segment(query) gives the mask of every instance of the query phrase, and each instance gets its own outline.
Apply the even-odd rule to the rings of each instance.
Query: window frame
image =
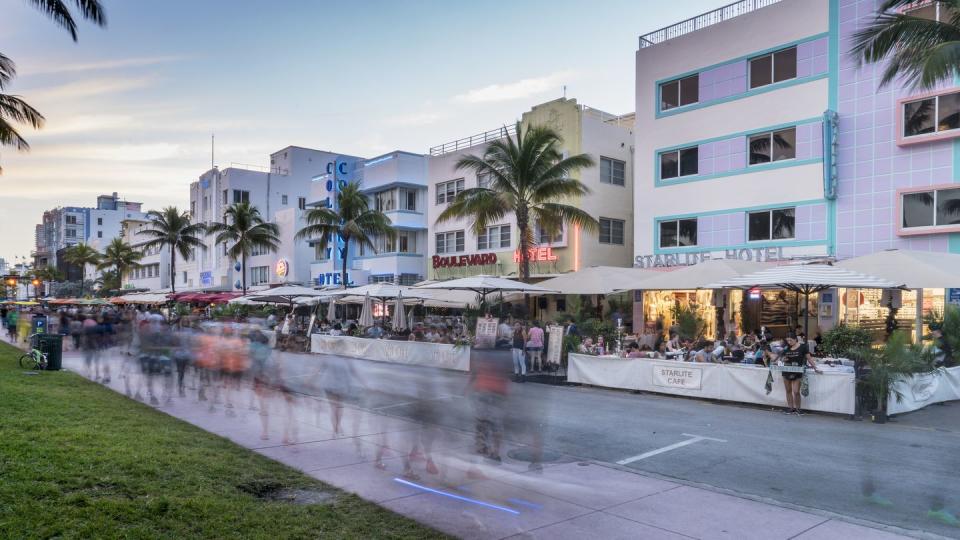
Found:
[[[477,236],[477,251],[494,251],[508,249],[512,247],[512,228],[510,224],[499,224],[486,227],[483,234]],[[496,229],[497,240],[496,244],[491,243],[493,229]],[[506,228],[507,243],[504,246],[503,238],[504,228]],[[484,245],[480,244],[483,239]]]
[[[797,45],[793,45],[747,59],[747,91],[762,88],[781,83],[798,79],[798,69]],[[776,55],[783,52],[794,49],[794,74],[792,77],[779,80],[775,80],[776,68]],[[753,66],[754,61],[770,57],[770,82],[755,86],[752,84]]]
[[[465,178],[462,177],[442,182],[436,183],[435,202],[436,205],[445,205],[451,203],[461,192],[465,190]],[[454,186],[454,193],[452,198],[446,197],[450,190],[446,187],[452,183]],[[443,200],[441,200],[441,187],[443,194]]]
[[[767,242],[778,242],[795,241],[797,232],[796,221],[796,206],[786,206],[745,212],[745,239],[748,244],[752,243]],[[781,238],[773,238],[774,226],[773,212],[791,210],[793,210],[794,224],[792,232],[792,236]],[[750,227],[750,216],[756,214],[764,214],[765,212],[768,217],[768,229],[766,238],[751,240]]]
[[[453,231],[435,232],[435,241],[434,250],[436,254],[446,254],[461,253],[465,252],[465,230],[455,230]],[[452,250],[447,249],[447,235],[453,235],[454,243],[454,249]],[[440,247],[438,240],[442,235],[444,239],[444,248],[441,252]],[[456,249],[458,243],[461,243],[462,247],[459,251]]]
[[[751,167],[766,165],[783,161],[797,160],[796,154],[797,148],[796,139],[797,141],[797,125],[778,129],[753,133],[746,135],[746,164],[748,168]],[[773,142],[773,138],[775,134],[792,130],[794,135],[793,156],[786,158],[774,159]],[[752,140],[761,136],[767,136],[769,143],[769,161],[754,163],[751,162],[751,144]]]
[[[951,224],[937,225],[938,201],[938,192],[960,189],[960,184],[953,183],[951,184],[940,184],[915,188],[906,188],[897,190],[896,209],[896,227],[898,236],[909,236],[931,234],[939,234],[960,232],[960,224]],[[927,226],[905,227],[903,221],[904,206],[903,202],[905,196],[919,193],[932,193],[933,201],[931,209],[933,214],[933,225]]]
[[[683,218],[669,219],[658,221],[658,227],[657,231],[658,235],[658,241],[657,243],[660,249],[695,248],[699,246],[699,219],[695,217],[693,218]],[[680,245],[680,221],[692,221],[695,225],[695,242],[691,245]],[[676,244],[667,246],[663,244],[663,232],[662,228],[664,224],[668,224],[673,223],[677,225]]]
[[[659,83],[657,87],[658,110],[662,112],[679,109],[700,103],[699,88],[699,72],[676,78]],[[681,103],[682,91],[681,92],[682,81],[696,78],[697,95],[694,101],[687,103]],[[665,107],[663,98],[664,92],[664,88],[675,83],[677,84],[676,97],[677,106]]]
[[[658,178],[661,180],[671,180],[699,175],[699,144],[666,151],[659,152],[657,156]],[[682,152],[696,151],[697,155],[697,168],[696,172],[687,174],[682,174]],[[672,154],[676,154],[677,172],[676,176],[664,176],[663,169],[663,157]]]
[[[626,245],[626,221],[621,219],[604,217],[598,217],[599,230],[598,233],[598,243],[607,245],[622,246]],[[621,242],[614,242],[615,237],[613,227],[616,222],[620,225],[620,229]],[[608,237],[607,241],[603,241],[603,235],[604,221],[608,222]]]
[[[613,185],[614,186],[625,187],[626,183],[626,161],[601,155],[598,166],[599,178],[601,184]],[[619,163],[622,167],[622,172],[619,183],[615,181],[616,177],[614,174],[614,165]],[[605,180],[603,173],[603,162],[609,162],[609,172],[610,170],[609,180]]]
[[[250,191],[248,190],[232,189],[232,196],[233,204],[247,203],[248,205],[250,202]]]
[[[934,139],[954,138],[960,136],[960,127],[948,129],[940,129],[940,101],[943,96],[960,95],[960,89],[950,88],[908,97],[898,100],[897,117],[897,136],[898,144],[907,144]],[[908,135],[905,132],[907,122],[905,117],[906,107],[911,104],[922,102],[922,101],[933,100],[934,106],[932,114],[933,124],[933,131],[928,133],[920,133]]]

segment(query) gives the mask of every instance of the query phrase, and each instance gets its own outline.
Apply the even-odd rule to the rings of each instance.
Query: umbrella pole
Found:
[[[809,338],[809,292],[806,292],[804,296],[805,300],[804,311],[804,331],[807,338]]]

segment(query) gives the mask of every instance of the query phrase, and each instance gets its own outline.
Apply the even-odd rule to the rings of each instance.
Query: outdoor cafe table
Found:
[[[623,358],[612,356],[594,356],[571,353],[569,357],[568,381],[602,387],[626,389],[737,402],[785,407],[786,400],[782,376],[775,372],[772,392],[768,395],[765,390],[768,369],[753,365],[700,363],[644,358]],[[809,396],[802,398],[802,409],[853,415],[855,402],[855,381],[853,372],[826,372],[822,374],[809,373]]]
[[[470,347],[423,342],[405,341],[312,334],[311,339],[311,353],[330,354],[383,362],[422,366],[462,371],[470,371]]]

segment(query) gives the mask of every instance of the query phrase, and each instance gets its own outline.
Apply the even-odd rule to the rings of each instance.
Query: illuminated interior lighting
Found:
[[[579,225],[574,225],[573,243],[574,249],[574,271],[579,271],[580,267],[580,229]]]

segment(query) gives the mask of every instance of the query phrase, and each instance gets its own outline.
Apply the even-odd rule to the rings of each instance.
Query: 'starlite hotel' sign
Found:
[[[722,252],[723,256],[714,256],[714,252],[694,252],[674,254],[640,255],[635,257],[634,266],[640,268],[650,268],[684,266],[690,266],[704,261],[716,259],[741,260],[745,261],[770,262],[784,260],[783,249],[779,247],[771,248],[729,249]]]

